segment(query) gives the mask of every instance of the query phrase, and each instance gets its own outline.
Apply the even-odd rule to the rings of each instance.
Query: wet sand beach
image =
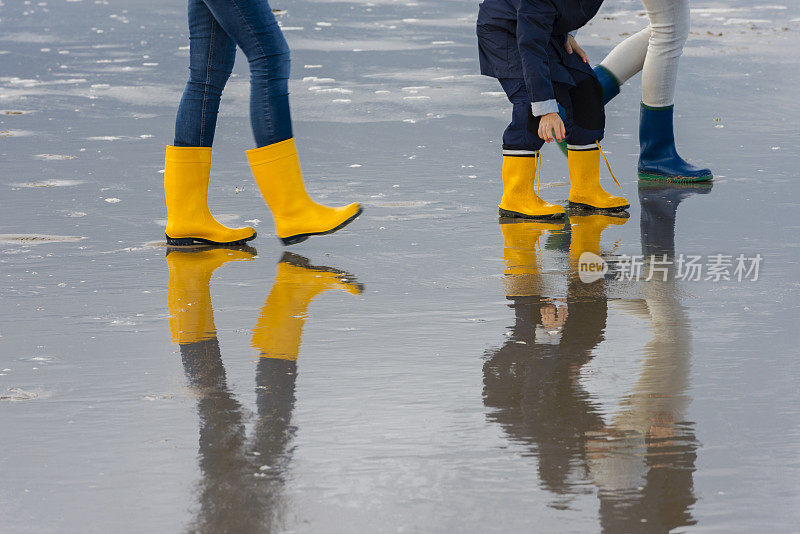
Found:
[[[187,74],[188,42],[183,2],[59,0],[0,4],[0,532],[647,532],[795,533],[800,516],[800,361],[798,357],[800,172],[797,157],[800,7],[791,2],[693,1],[693,29],[680,66],[676,111],[678,147],[685,158],[714,169],[714,185],[676,186],[640,183],[636,174],[640,80],[635,76],[608,106],[605,151],[631,205],[629,219],[574,213],[558,226],[499,220],[501,138],[511,111],[496,80],[479,76],[474,26],[477,1],[299,1],[273,4],[292,50],[292,114],[307,186],[315,198],[328,204],[361,201],[365,213],[343,231],[287,248],[280,245],[243,153],[254,146],[248,120],[248,65],[241,54],[222,100],[209,196],[212,210],[223,223],[255,226],[260,236],[244,248],[174,250],[164,243],[163,156]],[[609,1],[578,39],[596,63],[620,40],[647,25],[639,1]],[[567,161],[554,145],[543,148],[543,198],[567,204]],[[731,256],[730,276],[680,279],[677,258]],[[625,279],[626,258],[655,255],[670,261],[665,278]],[[611,270],[589,284],[578,276],[583,252],[601,255]],[[738,256],[761,259],[757,278],[734,274]],[[615,186],[603,168],[603,184],[612,193]]]

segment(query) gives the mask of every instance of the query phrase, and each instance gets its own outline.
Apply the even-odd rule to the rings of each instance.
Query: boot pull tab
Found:
[[[622,190],[622,188],[620,184],[616,178],[604,153],[603,152],[601,147],[599,143],[600,142],[596,140],[595,142],[599,150],[612,177],[612,178],[617,186]]]

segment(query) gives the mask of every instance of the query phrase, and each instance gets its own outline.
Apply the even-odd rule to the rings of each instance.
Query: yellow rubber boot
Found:
[[[541,235],[546,231],[558,231],[564,228],[563,224],[521,221],[517,222],[506,219],[507,223],[502,221],[500,225],[504,240],[503,254],[505,267],[504,274],[504,283],[507,297],[511,297],[535,295],[540,295],[542,287],[540,277],[541,268],[538,261],[537,252]]]
[[[307,193],[304,184],[294,139],[289,139],[271,145],[247,151],[247,155],[254,176],[260,190],[273,215],[277,235],[284,245],[292,245],[306,240],[309,236],[333,233],[353,221],[363,210],[357,202],[343,207],[329,207],[314,202]]]
[[[626,224],[628,220],[628,216],[613,216],[601,214],[590,214],[586,215],[574,215],[570,216],[570,222],[571,230],[569,254],[571,265],[577,265],[580,257],[584,252],[590,252],[599,256],[601,255],[601,236],[603,231],[610,226],[617,226]]]
[[[202,248],[193,250],[168,250],[166,258],[169,270],[168,295],[169,324],[173,341],[182,344],[198,342],[216,337],[216,331],[210,293],[210,280],[213,273],[218,267],[230,261],[250,261],[255,255],[255,249]]]
[[[168,218],[166,233],[167,244],[171,246],[186,246],[199,244],[240,245],[255,238],[257,232],[251,227],[230,228],[219,223],[210,212],[208,205],[208,190],[210,175],[212,149],[208,147],[183,147],[167,146],[165,160],[164,187]]]
[[[546,202],[538,196],[535,181],[540,162],[540,155],[537,150],[533,155],[515,156],[504,155],[502,171],[503,193],[499,207],[499,213],[501,217],[505,217],[529,219],[556,219],[564,216],[564,210],[562,206]]]
[[[629,202],[625,198],[612,195],[605,191],[601,185],[599,177],[601,152],[598,144],[598,149],[582,150],[568,150],[568,162],[570,181],[571,185],[568,199],[570,208],[607,211],[611,212],[622,211],[630,207]]]
[[[274,283],[265,303],[253,332],[250,346],[259,351],[260,357],[290,360],[296,360],[300,349],[302,332],[308,313],[308,308],[314,297],[327,290],[337,288],[356,295],[363,291],[363,286],[347,273],[331,268],[311,265],[306,258],[295,254],[285,253],[278,265]]]

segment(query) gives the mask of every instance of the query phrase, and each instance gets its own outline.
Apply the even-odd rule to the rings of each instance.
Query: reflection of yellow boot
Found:
[[[507,218],[504,223],[502,219],[500,226],[504,239],[504,247],[503,251],[505,267],[504,273],[505,277],[506,295],[510,297],[516,296],[539,295],[541,290],[540,273],[536,251],[539,239],[543,232],[548,230],[553,231],[563,229],[563,224],[536,222],[512,222]]]
[[[598,149],[580,150],[568,150],[568,164],[571,187],[568,199],[570,207],[593,210],[616,211],[622,211],[629,208],[629,203],[625,198],[611,195],[603,189],[600,183],[599,174],[601,153],[598,145]]]
[[[310,303],[317,295],[329,289],[336,288],[342,289],[352,294],[360,294],[364,288],[345,272],[330,268],[311,265],[306,258],[295,254],[285,253],[278,265],[274,284],[255,327],[251,341],[251,346],[259,351],[261,357],[294,360],[298,357],[303,326],[308,315],[307,310]]]
[[[615,225],[623,225],[628,221],[628,217],[613,216],[601,214],[591,214],[589,215],[574,215],[570,216],[571,235],[569,253],[571,263],[576,264],[583,252],[590,252],[600,256],[600,250],[601,234],[608,226]]]
[[[309,236],[327,234],[337,231],[348,224],[360,214],[363,208],[356,202],[346,206],[333,208],[316,203],[310,198],[305,189],[294,139],[290,139],[246,152],[257,184],[272,213],[275,223],[277,235],[286,246],[306,240]]]
[[[245,249],[206,248],[194,250],[167,250],[167,262],[169,269],[168,296],[168,307],[170,315],[169,323],[173,341],[182,344],[191,343],[216,337],[216,331],[210,294],[210,278],[215,269],[229,261],[251,260],[255,254],[255,249],[249,248]]]
[[[532,219],[556,219],[564,216],[564,209],[559,205],[546,202],[538,196],[538,185],[535,184],[541,156],[538,151],[531,155],[517,156],[504,155],[502,173],[503,193],[499,207],[499,213],[501,217]]]
[[[208,190],[210,174],[212,149],[208,147],[181,147],[167,146],[165,161],[164,185],[168,219],[166,231],[167,244],[171,246],[184,246],[200,243],[230,245],[240,245],[255,238],[257,234],[253,228],[229,228],[218,222],[210,212],[208,205]]]

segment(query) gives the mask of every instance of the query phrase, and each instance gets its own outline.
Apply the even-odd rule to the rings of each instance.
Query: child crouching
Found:
[[[481,73],[498,79],[513,106],[512,119],[503,136],[503,194],[499,207],[500,216],[551,220],[565,216],[563,207],[546,202],[538,196],[538,187],[534,188],[535,176],[541,162],[539,151],[545,142],[566,140],[568,147],[568,163],[571,187],[568,199],[570,207],[609,212],[623,211],[629,207],[627,199],[608,194],[599,183],[600,153],[599,141],[603,138],[605,123],[602,88],[580,49],[568,54],[567,46],[576,46],[568,34],[585,25],[597,12],[603,0],[484,0],[480,6],[477,25]],[[558,114],[559,104],[564,110],[564,121]]]

